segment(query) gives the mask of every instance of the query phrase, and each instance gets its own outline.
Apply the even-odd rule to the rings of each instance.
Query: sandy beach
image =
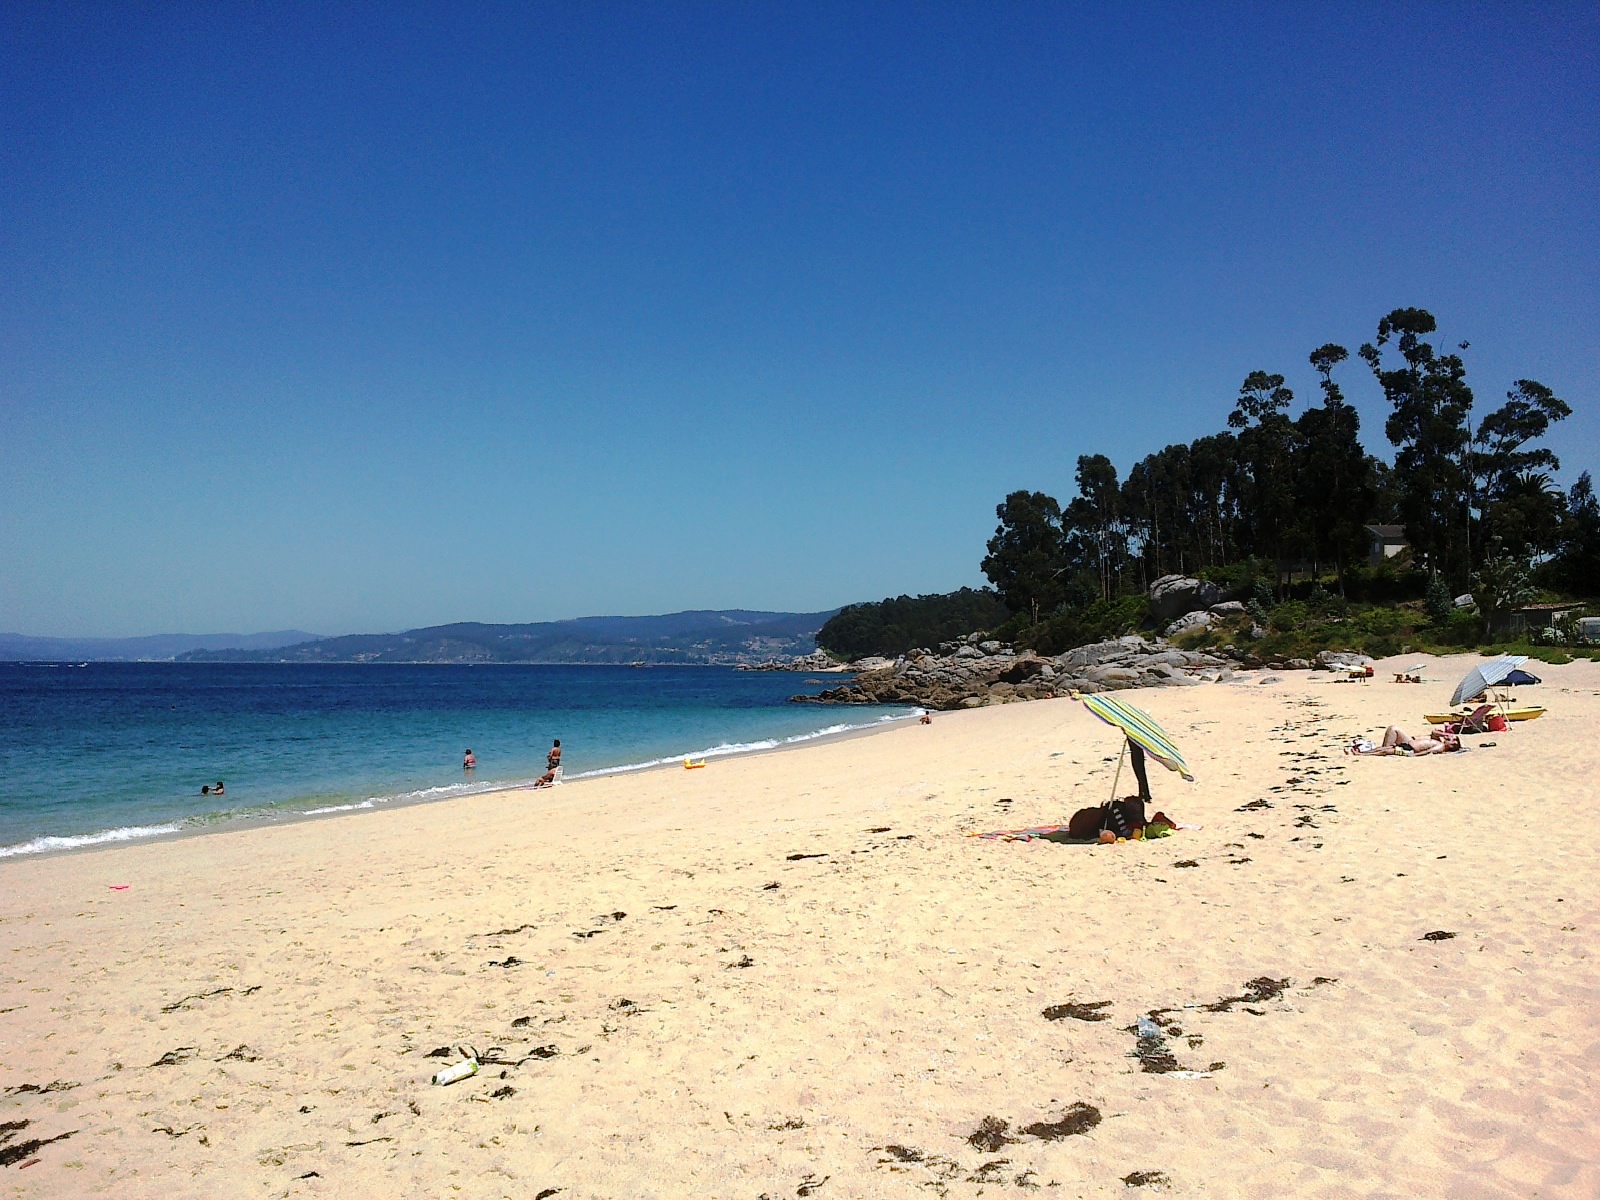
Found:
[[[1340,748],[1393,722],[1416,732],[1475,658],[1426,659],[1424,686],[1390,684],[1386,666],[1365,685],[1322,673],[1248,673],[1229,683],[1121,694],[1165,724],[1198,777],[1192,785],[1151,764],[1156,806],[1199,828],[1147,843],[1103,847],[979,839],[970,834],[1057,822],[1109,795],[1119,736],[1070,699],[988,708],[791,751],[379,812],[0,864],[0,1116],[3,1196],[784,1197],[1059,1195],[1578,1197],[1600,1196],[1600,973],[1591,946],[1600,921],[1600,845],[1590,831],[1600,795],[1600,663],[1540,667],[1547,715],[1440,758],[1346,758]],[[471,1046],[484,1066],[451,1087],[429,1083]]]

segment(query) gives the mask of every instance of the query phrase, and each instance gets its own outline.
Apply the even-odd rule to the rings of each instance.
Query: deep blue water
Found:
[[[716,668],[565,666],[452,666],[130,663],[0,664],[0,857],[144,836],[244,818],[283,819],[320,810],[444,797],[529,782],[543,773],[551,739],[561,738],[565,779],[683,758],[744,752],[903,717],[908,710],[794,705],[786,697],[839,683],[806,685],[804,675]],[[221,799],[202,795],[199,789],[221,778],[227,787]],[[468,746],[479,765],[469,777],[460,765]]]

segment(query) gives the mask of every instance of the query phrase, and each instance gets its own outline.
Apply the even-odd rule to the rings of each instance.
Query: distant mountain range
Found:
[[[35,637],[12,633],[0,633],[0,661],[156,661],[169,660],[192,651],[236,648],[243,651],[264,651],[316,641],[319,635],[297,630],[251,634],[172,634],[125,638],[77,638]]]
[[[737,665],[814,652],[816,632],[837,610],[805,614],[736,610],[694,611],[639,617],[606,616],[523,624],[459,623],[411,630],[396,634],[361,634],[317,639],[273,647],[195,649],[177,656],[185,662],[472,663]]]

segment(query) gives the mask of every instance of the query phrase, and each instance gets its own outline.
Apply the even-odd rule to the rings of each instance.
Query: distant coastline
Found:
[[[260,634],[162,635],[134,638],[46,638],[0,632],[0,661],[26,662],[125,661],[205,663],[340,663],[737,666],[808,655],[817,651],[816,634],[837,609],[800,613],[741,610],[694,610],[655,616],[597,616],[562,621],[513,624],[463,622],[390,633],[357,634],[329,637],[294,630]]]

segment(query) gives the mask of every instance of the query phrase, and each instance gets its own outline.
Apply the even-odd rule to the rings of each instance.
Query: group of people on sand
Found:
[[[555,739],[552,747],[547,754],[547,772],[531,785],[536,788],[550,786],[558,781],[561,763],[561,739]],[[477,766],[476,756],[470,747],[464,751],[463,769],[470,774]],[[221,792],[220,782],[216,791]]]

